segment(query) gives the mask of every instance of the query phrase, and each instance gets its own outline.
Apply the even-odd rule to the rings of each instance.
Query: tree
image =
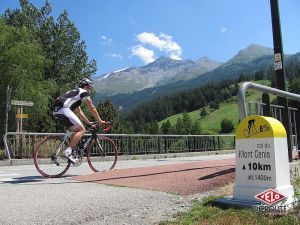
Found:
[[[114,106],[110,100],[106,100],[106,101],[97,105],[96,108],[100,116],[103,120],[111,122],[112,126],[112,132],[116,133],[121,132],[122,132],[123,128],[123,126],[120,120],[117,109]]]
[[[229,133],[233,131],[234,127],[233,122],[230,120],[226,118],[222,120],[221,123],[221,133]]]
[[[300,78],[293,78],[295,79],[291,79],[290,82],[290,92],[300,94]]]
[[[8,84],[12,89],[12,94],[11,99],[18,100],[25,100],[34,102],[34,106],[29,108],[24,109],[26,113],[30,114],[30,118],[24,123],[25,127],[23,128],[38,131],[43,131],[47,128],[49,132],[53,126],[53,122],[51,116],[48,112],[50,103],[52,101],[51,94],[54,89],[53,81],[45,81],[43,75],[44,69],[48,62],[38,42],[32,40],[32,35],[27,28],[20,29],[6,25],[3,20],[0,20],[0,71],[1,76],[0,83],[0,93],[1,99],[6,99],[6,90]],[[1,101],[0,118],[4,118],[5,105],[6,101]],[[15,121],[10,121],[9,126],[12,130]],[[10,118],[13,118],[11,110]]]
[[[192,123],[192,120],[189,114],[187,113],[183,113],[182,122],[183,120],[183,134],[189,134],[190,132],[191,127]]]
[[[48,80],[52,80],[59,84],[62,90],[58,90],[59,94],[66,90],[74,87],[80,78],[85,77],[91,77],[96,71],[96,63],[93,59],[89,64],[88,59],[85,42],[80,40],[80,34],[74,24],[74,23],[69,20],[67,10],[58,16],[57,23],[55,23],[54,18],[50,15],[52,11],[50,3],[46,1],[44,6],[39,9],[32,4],[29,3],[28,0],[20,0],[21,9],[7,10],[3,16],[6,23],[11,26],[22,29],[27,28],[32,35],[32,39],[40,43],[47,59],[49,60],[47,66],[44,71],[44,78]]]
[[[167,121],[162,123],[161,128],[162,133],[165,134],[170,134],[171,132],[171,124],[169,120],[167,120]]]
[[[209,115],[209,114],[206,109],[207,108],[203,108],[200,113],[201,118],[202,117],[206,117],[205,116]]]
[[[69,19],[66,11],[59,15],[56,23],[51,15],[51,6],[47,0],[40,10],[26,0],[20,0],[20,9],[6,10],[0,19],[0,72],[1,76],[0,85],[1,91],[0,95],[1,99],[5,99],[5,92],[7,84],[12,87],[12,98],[18,100],[29,100],[34,102],[34,107],[28,108],[26,112],[31,114],[28,124],[31,129],[35,131],[50,131],[56,129],[52,117],[52,108],[55,97],[75,86],[80,78],[92,76],[96,70],[96,64],[94,60],[88,62],[85,42],[80,40],[80,34],[75,26]],[[1,120],[5,109],[5,102],[1,101],[1,107],[0,112]]]
[[[210,107],[212,110],[220,109],[219,108],[219,104],[218,103],[214,101],[215,102],[211,102]]]
[[[192,125],[191,130],[191,134],[195,135],[199,135],[203,133],[203,130],[201,124],[199,120],[197,120],[193,122]]]
[[[177,120],[175,127],[176,129],[176,134],[180,134],[178,135],[184,134],[184,126],[183,121],[181,117],[180,116]]]
[[[257,71],[254,76],[255,78],[255,80],[263,80],[264,79],[264,75],[263,71]]]
[[[159,126],[157,122],[158,121],[152,121],[150,124],[149,133],[152,134],[158,134],[159,132]]]

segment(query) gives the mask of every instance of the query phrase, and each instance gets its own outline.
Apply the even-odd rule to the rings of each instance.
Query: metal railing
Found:
[[[291,137],[292,145],[293,149],[299,149],[298,137],[297,132],[296,118],[296,114],[298,110],[297,108],[289,107],[290,119],[290,126],[291,130],[292,138]],[[250,115],[263,115],[263,108],[266,104],[261,102],[249,101],[247,105],[247,114]],[[271,117],[273,117],[280,121],[282,121],[282,109],[284,108],[283,106],[275,105],[271,104],[270,111]]]
[[[173,153],[192,152],[198,152],[220,150],[233,150],[235,147],[235,135],[159,135],[137,134],[103,134],[103,136],[108,136],[115,141],[118,147],[119,155],[130,155],[153,154]],[[41,140],[43,138],[48,135],[59,136],[65,135],[62,133],[23,133],[9,132],[4,137],[6,151],[9,159],[28,158],[32,158],[33,153],[36,146]],[[83,138],[90,136],[87,133]]]
[[[271,107],[268,100],[268,109],[270,105],[270,110],[269,115],[279,120],[283,123],[287,130],[288,138],[287,136],[288,143],[289,161],[292,162],[292,151],[294,148],[299,149],[298,143],[300,137],[296,125],[300,123],[299,118],[297,118],[296,114],[300,115],[299,114],[299,110],[286,106],[284,107],[280,106],[276,106]],[[296,101],[298,105],[300,101],[300,95],[281,90],[262,85],[255,83],[249,82],[245,82],[239,87],[237,97],[237,101],[239,113],[240,121],[241,121],[250,114],[247,112],[246,103],[246,93],[248,89],[253,89],[261,92],[265,94],[272,94],[280,97],[286,99]],[[283,118],[282,113],[284,109],[285,118]],[[298,152],[299,157],[300,156],[300,152]],[[257,108],[259,112],[259,107],[257,107]],[[289,120],[286,119],[289,118]]]
[[[238,108],[239,112],[239,116],[240,120],[242,120],[250,114],[247,114],[246,103],[246,93],[248,89],[254,89],[262,92],[263,93],[267,93],[275,95],[292,100],[300,101],[300,95],[284,91],[255,83],[250,82],[246,82],[242,84],[241,85],[238,90],[237,99]]]

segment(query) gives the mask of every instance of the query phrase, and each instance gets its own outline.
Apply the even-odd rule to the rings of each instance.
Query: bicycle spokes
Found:
[[[112,140],[106,137],[102,137],[98,138],[92,142],[88,149],[88,155],[87,153],[88,162],[92,170],[96,172],[103,171],[105,171],[113,169],[116,163],[117,159],[117,150],[116,146]]]
[[[67,147],[67,143],[63,140],[58,137],[46,137],[36,148],[34,154],[34,163],[37,169],[43,176],[51,178],[52,177],[59,177],[63,175],[68,169],[70,167],[70,163],[67,158],[63,155],[63,150]]]

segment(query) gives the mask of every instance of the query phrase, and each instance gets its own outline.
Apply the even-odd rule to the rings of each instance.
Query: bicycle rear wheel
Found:
[[[63,154],[64,151],[67,147],[67,143],[63,141],[60,137],[50,136],[42,140],[36,147],[34,153],[34,163],[36,168],[41,175],[48,178],[56,178],[61,176],[66,173],[69,168],[71,163]]]
[[[88,146],[87,151],[87,160],[90,167],[94,172],[101,172],[113,169],[115,166],[117,162],[118,152],[117,147],[113,140],[107,137],[102,137],[98,136],[97,140],[92,140],[91,144]]]

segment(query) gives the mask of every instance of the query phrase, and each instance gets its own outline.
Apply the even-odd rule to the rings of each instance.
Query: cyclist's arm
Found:
[[[80,119],[84,121],[86,124],[90,125],[93,123],[89,121],[83,112],[80,107],[77,107],[74,111],[78,114]]]
[[[102,120],[99,115],[96,108],[93,103],[91,99],[87,99],[86,102],[86,103],[88,106],[91,112],[95,118],[98,122],[100,124],[104,122],[106,122]]]

